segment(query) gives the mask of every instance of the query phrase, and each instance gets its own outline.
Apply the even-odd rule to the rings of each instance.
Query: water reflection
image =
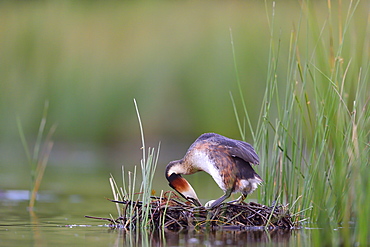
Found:
[[[244,246],[248,243],[259,243],[274,242],[287,243],[291,235],[291,231],[286,231],[278,230],[270,232],[267,232],[263,230],[250,230],[246,231],[230,230],[219,230],[221,231],[201,232],[184,232],[179,234],[175,233],[166,233],[166,241],[169,246],[188,245],[204,245],[208,246],[223,245]]]
[[[193,246],[246,246],[246,244],[255,245],[271,243],[275,246],[284,246],[288,244],[294,231],[290,230],[276,230],[266,231],[262,229],[254,229],[245,231],[235,230],[224,230],[213,231],[203,230],[199,231],[195,230],[185,230],[178,232],[166,231],[152,231],[144,233],[131,232],[123,229],[111,229],[108,231],[118,233],[115,246]]]

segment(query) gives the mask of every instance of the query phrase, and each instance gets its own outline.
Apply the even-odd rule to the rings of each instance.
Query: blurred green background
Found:
[[[17,115],[21,119],[30,147],[35,140],[45,100],[49,100],[48,128],[55,122],[58,126],[53,138],[55,144],[41,189],[58,190],[71,178],[70,173],[78,177],[76,181],[88,180],[82,187],[77,184],[68,185],[75,191],[90,189],[92,194],[97,192],[99,185],[103,184],[102,193],[109,191],[107,176],[120,170],[121,165],[131,166],[138,163],[141,157],[139,128],[132,99],[137,100],[143,122],[147,146],[155,147],[161,142],[159,169],[156,179],[162,182],[156,189],[167,189],[162,174],[165,165],[171,160],[181,158],[192,141],[203,132],[215,132],[237,139],[241,138],[237,126],[230,97],[230,92],[235,96],[237,106],[241,105],[238,95],[230,35],[230,28],[233,35],[238,69],[246,104],[254,126],[259,113],[264,92],[271,40],[270,27],[274,26],[274,47],[280,46],[280,65],[276,72],[283,85],[287,69],[290,36],[301,20],[301,3],[297,1],[279,1],[274,11],[274,23],[272,23],[273,1],[135,1],[6,1],[0,3],[0,149],[1,188],[23,188],[28,182],[29,171],[19,137],[16,122]],[[367,46],[361,38],[368,18],[368,4],[364,0],[359,6],[351,23],[356,33],[353,46],[357,48]],[[312,7],[321,35],[328,38],[327,1],[315,1]],[[303,25],[300,32],[301,47],[309,49],[315,46],[314,37],[305,35],[309,30]],[[362,49],[351,49],[347,46],[344,54],[361,53]],[[357,54],[352,64],[361,63],[362,54]],[[341,30],[331,29],[334,37],[338,37]],[[344,10],[351,1],[342,1]],[[339,11],[334,3],[331,11]],[[334,46],[338,46],[339,40],[334,40]],[[306,57],[304,49],[300,55]],[[344,20],[333,18],[339,22]]]
[[[256,107],[263,93],[269,44],[269,30],[263,2],[251,4],[241,2],[219,3],[166,2],[154,3],[149,2],[129,3],[110,2],[80,3],[47,1],[4,5],[1,9],[2,26],[1,33],[1,79],[2,83],[1,114],[1,136],[13,140],[16,132],[14,126],[16,114],[20,115],[28,133],[35,132],[45,100],[50,100],[50,122],[57,122],[59,126],[54,138],[67,142],[90,142],[112,145],[137,138],[137,124],[132,98],[137,99],[143,119],[147,136],[179,137],[199,134],[206,131],[224,132],[229,135],[238,135],[228,91],[235,91],[235,75],[230,40],[229,28],[233,29],[241,78],[244,82],[248,103]]]

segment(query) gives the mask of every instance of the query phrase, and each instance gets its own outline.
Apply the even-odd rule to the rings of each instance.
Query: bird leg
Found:
[[[210,208],[213,208],[219,205],[226,199],[230,197],[232,192],[231,193],[231,189],[228,189],[223,196],[219,198],[213,202],[212,203],[210,206]]]

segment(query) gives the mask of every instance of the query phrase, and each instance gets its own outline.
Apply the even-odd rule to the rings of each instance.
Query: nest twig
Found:
[[[177,231],[182,229],[203,228],[216,229],[223,228],[244,230],[258,227],[272,229],[292,229],[294,225],[287,207],[282,205],[267,206],[253,202],[247,203],[224,203],[212,209],[207,209],[204,207],[195,207],[188,202],[181,202],[178,198],[156,197],[152,197],[149,207],[150,212],[148,221],[151,228],[165,228],[169,230]],[[96,219],[109,221],[109,227],[118,227],[130,229],[137,227],[143,222],[144,213],[143,212],[146,205],[139,201],[131,201],[127,200],[121,201],[109,200],[115,203],[124,204],[123,215],[115,219],[87,216],[85,217]],[[131,216],[127,213],[131,211]]]

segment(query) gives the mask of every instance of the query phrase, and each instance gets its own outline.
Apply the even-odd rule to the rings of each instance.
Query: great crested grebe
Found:
[[[200,171],[204,171],[211,175],[220,188],[224,191],[224,195],[215,201],[211,201],[210,208],[218,206],[233,193],[241,192],[243,194],[236,200],[240,202],[244,200],[248,194],[251,194],[263,180],[254,170],[250,164],[259,165],[259,158],[254,149],[251,145],[245,142],[228,138],[218,134],[212,133],[205,133],[200,136],[189,148],[183,159],[170,162],[166,168],[165,174],[170,186],[185,198],[197,206],[202,206],[193,188],[180,174],[188,175]]]

